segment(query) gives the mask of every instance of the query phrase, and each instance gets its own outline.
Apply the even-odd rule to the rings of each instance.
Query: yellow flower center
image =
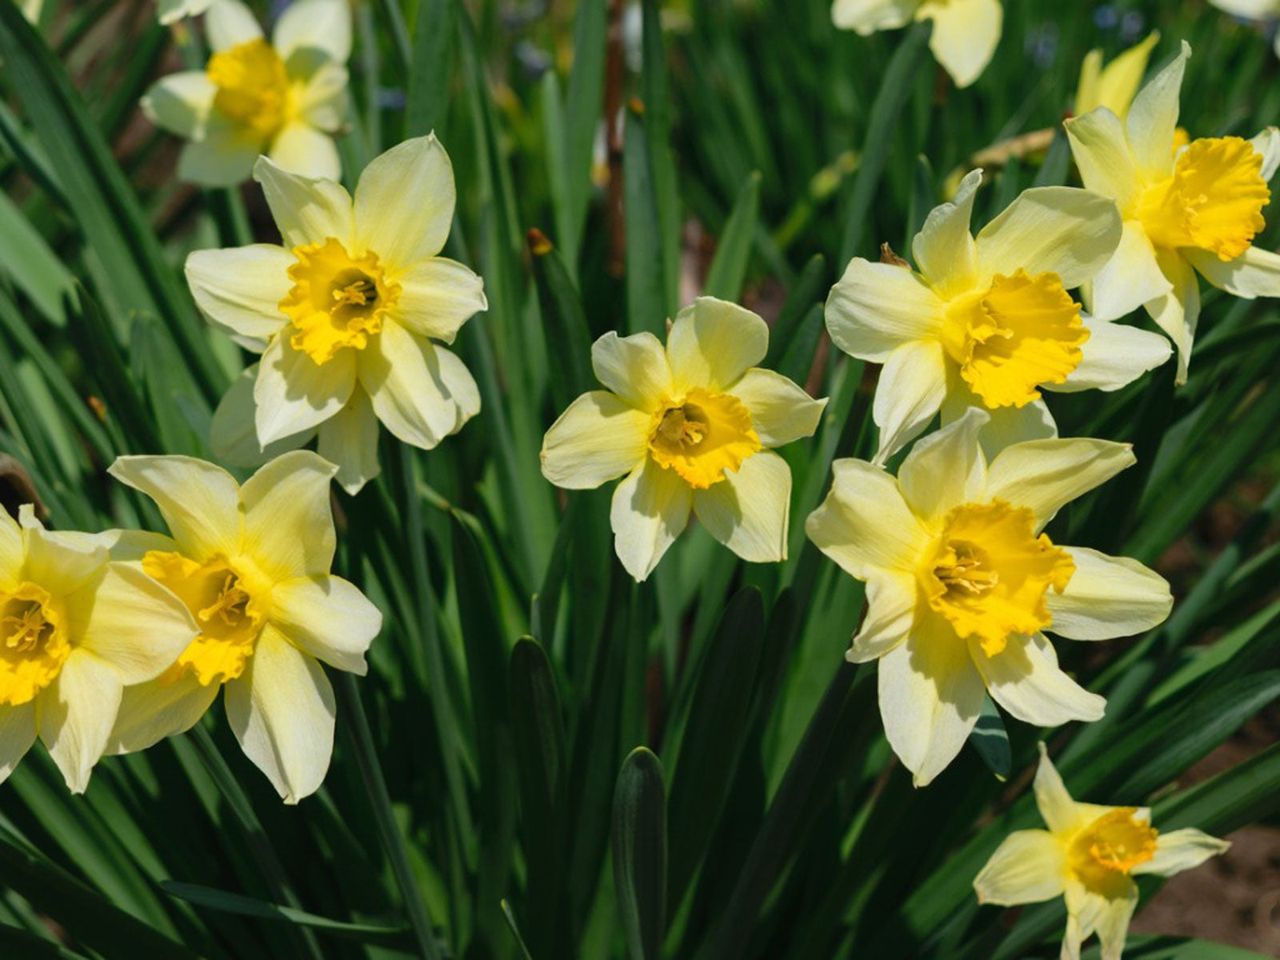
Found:
[[[724,479],[726,471],[737,471],[745,460],[762,449],[747,408],[734,396],[696,388],[689,391],[680,402],[669,400],[655,410],[650,429],[649,450],[654,460],[665,469],[672,469],[693,487],[704,489]]]
[[[150,551],[144,557],[142,563],[145,572],[173,592],[193,614],[201,631],[161,679],[170,683],[190,671],[202,685],[222,683],[240,676],[251,656],[265,618],[265,604],[258,591],[250,592],[244,574],[222,557],[215,557],[202,564],[174,552]]]
[[[932,550],[927,553],[918,576],[930,607],[945,617],[962,639],[977,638],[987,654],[993,656],[1003,651],[1010,635],[1029,635],[1049,626],[1053,620],[1047,608],[1046,595],[1050,588],[1061,594],[1076,569],[1068,553],[1054,546],[1046,534],[1035,535],[1032,511],[997,500],[986,504],[965,504],[950,510]]]
[[[399,298],[401,287],[388,281],[376,253],[370,252],[354,259],[342,243],[331,237],[322,242],[293,248],[296,262],[287,269],[294,286],[278,306],[292,323],[291,345],[296,349],[305,352],[318,364],[325,364],[344,348],[364,349],[370,336],[380,332],[386,314]]]
[[[0,705],[15,706],[29,702],[57,677],[71,649],[60,610],[46,590],[30,582],[23,582],[11,592],[0,594]]]
[[[268,140],[292,117],[293,108],[289,81],[284,62],[269,43],[260,38],[238,44],[213,55],[206,66],[207,77],[216,88],[214,110],[242,125],[262,140]]]
[[[1090,337],[1082,322],[1079,307],[1066,292],[1057,274],[1047,273],[1031,276],[1019,269],[1013,276],[995,275],[988,289],[962,295],[948,303],[943,330],[943,343],[949,355],[960,365],[961,377],[989,408],[1024,405],[1040,397],[1037,385],[1063,382],[1082,360],[1081,345]]]
[[[1111,810],[1080,830],[1070,842],[1068,853],[1068,862],[1073,872],[1088,886],[1102,886],[1117,874],[1128,875],[1134,867],[1151,860],[1156,853],[1158,831],[1145,822],[1136,818],[1136,808],[1125,807]]]
[[[1140,220],[1150,240],[1158,246],[1169,248],[1194,247],[1214,252],[1224,262],[1241,256],[1266,224],[1261,212],[1270,200],[1270,191],[1261,174],[1263,159],[1248,141],[1235,137],[1195,139],[1178,155],[1172,176],[1145,188],[1128,214]]]

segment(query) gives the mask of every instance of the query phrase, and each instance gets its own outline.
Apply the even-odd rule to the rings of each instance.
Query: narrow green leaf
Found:
[[[1011,769],[1011,753],[1008,736],[1002,717],[989,696],[984,702],[982,711],[974,729],[970,734],[969,741],[983,761],[1001,783],[1009,778]]]
[[[584,227],[592,187],[590,174],[596,139],[603,112],[606,43],[605,36],[608,0],[583,0],[577,7],[574,31],[574,57],[563,112],[564,122],[562,143],[554,146],[563,161],[552,168],[553,195],[560,198],[555,207],[558,241],[564,247],[569,275],[576,277]]]
[[[679,742],[677,759],[671,781],[670,834],[672,840],[669,876],[670,905],[673,915],[698,869],[711,838],[708,825],[717,821],[727,800],[748,730],[748,715],[754,699],[757,672],[763,647],[765,612],[759,591],[748,587],[735,595],[726,609],[701,665],[690,700],[690,711]]]
[[[646,748],[639,747],[627,757],[618,778],[613,808],[613,848],[614,880],[621,922],[631,960],[658,960],[665,931],[667,848],[666,804],[661,761]]]
[[[872,205],[879,189],[889,152],[895,141],[894,132],[898,125],[912,88],[912,80],[918,73],[930,35],[931,21],[925,20],[912,27],[903,38],[880,82],[879,90],[872,107],[859,167],[854,178],[839,261],[840,269],[863,248]]]
[[[369,943],[383,943],[399,945],[409,942],[409,927],[339,921],[297,909],[201,885],[164,880],[160,885],[167,893],[191,903],[217,911],[288,923],[317,930],[325,933]]]
[[[709,269],[704,286],[704,294],[735,302],[740,297],[750,258],[753,238],[757,229],[759,213],[760,174],[754,171],[743,186],[721,234],[715,256]]]
[[[450,81],[453,64],[455,28],[453,21],[453,0],[423,0],[419,3],[413,34],[413,59],[408,81],[404,133],[406,138],[424,135],[433,131],[442,132],[448,112],[450,97]]]
[[[573,952],[565,939],[569,929],[563,912],[568,903],[564,895],[565,796],[568,770],[561,703],[551,665],[542,646],[530,638],[521,638],[511,653],[509,675],[510,703],[514,751],[520,779],[521,828],[527,872],[527,934],[537,956],[562,956]]]

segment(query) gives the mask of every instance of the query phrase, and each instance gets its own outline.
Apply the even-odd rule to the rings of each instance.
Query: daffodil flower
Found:
[[[1040,726],[1056,726],[1072,720],[1094,721],[1103,715],[1105,699],[1084,689],[1059,668],[1055,650],[1042,631],[1077,640],[1100,640],[1137,634],[1165,620],[1173,603],[1167,582],[1133,560],[1053,543],[1043,529],[1062,506],[1102,483],[1135,461],[1128,445],[1092,439],[1042,439],[1010,445],[989,462],[976,439],[987,414],[974,408],[958,421],[920,440],[904,460],[896,479],[875,464],[849,458],[835,462],[832,492],[806,522],[808,537],[846,572],[867,584],[867,613],[846,657],[853,662],[878,661],[879,704],[888,741],[919,786],[929,783],[957,755],[978,719],[987,693],[1014,718]]]
[[[456,355],[433,341],[451,343],[466,319],[487,308],[481,278],[460,263],[439,257],[452,223],[456,191],[449,157],[434,135],[408,140],[370,162],[359,180],[354,199],[338,183],[290,174],[263,157],[254,171],[285,241],[283,246],[265,244],[195,252],[186,261],[186,276],[196,302],[207,318],[263,357],[234,384],[214,414],[211,441],[218,458],[233,465],[253,466],[284,450],[302,446],[318,433],[319,454],[339,466],[338,481],[353,494],[378,473],[377,444],[379,419],[400,441],[429,450],[479,412],[480,396],[472,376]]]
[[[949,74],[958,87],[963,88],[975,82],[991,61],[1001,36],[1003,12],[1000,0],[835,0],[832,10],[833,23],[840,29],[851,29],[864,36],[880,31],[900,28],[914,21],[929,20],[933,22],[930,46],[935,58]]]
[[[368,671],[364,655],[381,628],[381,613],[353,584],[330,573],[336,542],[329,490],[335,467],[309,451],[293,451],[263,466],[241,487],[229,474],[212,464],[182,456],[133,456],[119,458],[109,470],[113,477],[154,499],[172,535],[122,537],[114,553],[168,589],[189,611],[200,631],[193,641],[173,651],[161,676],[126,690],[111,738],[111,753],[134,752],[194,726],[224,688],[227,716],[244,753],[264,772],[286,803],[293,803],[319,789],[332,754],[335,709],[333,691],[320,663],[362,676]]]
[[[1120,960],[1139,893],[1134,875],[1170,876],[1192,868],[1229,849],[1230,843],[1190,827],[1163,833],[1152,826],[1149,808],[1106,806],[1073,801],[1041,742],[1039,765],[1034,784],[1035,800],[1048,830],[1031,829],[1013,832],[1002,843],[973,882],[980,903],[1006,906],[1033,903],[1064,897],[1068,916],[1061,956],[1064,960],[1079,960],[1082,942],[1096,932],[1100,941],[1102,960]]]
[[[1099,194],[1063,186],[1027,190],[973,238],[969,225],[982,171],[966,175],[954,199],[932,211],[911,245],[917,269],[903,262],[875,263],[855,257],[831,292],[826,307],[826,325],[836,346],[855,357],[884,365],[874,397],[873,418],[881,433],[876,462],[884,462],[923,430],[940,410],[945,424],[975,405],[992,414],[982,438],[991,453],[1009,442],[1054,435],[1057,431],[1039,390],[1118,389],[1169,358],[1169,348],[1160,335],[1086,316],[1067,292],[1087,281],[1112,258],[1122,230],[1114,203]]]
[[[1280,132],[1272,126],[1250,141],[1237,137],[1202,138],[1181,146],[1176,141],[1179,95],[1190,47],[1184,43],[1180,55],[1139,92],[1124,123],[1105,106],[1065,123],[1084,186],[1114,199],[1124,220],[1123,236],[1114,255],[1083,292],[1096,317],[1114,320],[1142,306],[1173,341],[1178,351],[1177,383],[1185,383],[1200,307],[1198,274],[1217,287],[1245,299],[1280,296],[1280,255],[1251,246],[1253,238],[1266,226],[1261,212],[1271,198],[1268,183],[1280,165]]]
[[[1245,19],[1268,22],[1280,19],[1280,0],[1209,0],[1212,4],[1227,13]],[[1280,31],[1274,36],[1274,47],[1276,55],[1280,57]]]
[[[1075,114],[1083,114],[1104,106],[1122,119],[1126,116],[1146,71],[1150,55],[1160,38],[1159,31],[1153,31],[1140,43],[1130,47],[1104,66],[1102,49],[1091,50],[1083,60],[1074,106]]]
[[[790,467],[772,449],[813,433],[827,400],[812,400],[804,390],[782,375],[756,367],[768,350],[768,327],[759,316],[737,305],[704,296],[680,312],[671,326],[666,347],[649,332],[621,338],[612,332],[596,341],[591,352],[595,375],[607,390],[589,392],[577,398],[547,431],[541,453],[542,473],[554,485],[570,489],[592,489],[625,474],[612,497],[611,521],[618,558],[637,582],[647,578],[694,513],[709,533],[746,561],[771,562],[785,559],[791,486]]]
[[[208,11],[211,6],[219,0],[158,0],[158,17],[161,24],[168,25],[185,18],[198,16]]]
[[[124,563],[112,562],[101,535],[44,530],[29,504],[21,508],[19,522],[0,509],[0,781],[7,779],[39,735],[73,793],[84,792],[93,767],[106,750],[125,685],[145,682],[163,673],[195,635],[197,627],[184,606],[162,586]]]
[[[205,70],[174,73],[156,82],[141,101],[142,110],[153,123],[189,141],[182,151],[178,168],[179,178],[207,186],[232,186],[248,178],[260,153],[270,156],[279,166],[292,172],[337,180],[342,169],[333,136],[344,126],[347,108],[347,62],[353,41],[349,0],[295,0],[281,15],[269,44],[250,10],[237,0],[218,0],[208,10],[204,25],[213,51]]]

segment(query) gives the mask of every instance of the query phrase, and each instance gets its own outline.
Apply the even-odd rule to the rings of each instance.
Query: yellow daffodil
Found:
[[[1145,874],[1168,876],[1193,868],[1230,848],[1230,843],[1190,827],[1163,833],[1151,825],[1149,808],[1105,806],[1074,801],[1040,743],[1040,761],[1034,784],[1035,800],[1048,830],[1021,830],[1008,835],[973,882],[980,903],[1010,906],[1065,897],[1068,918],[1061,960],[1079,960],[1082,942],[1096,932],[1100,941],[1102,960],[1120,960],[1139,891],[1132,877]]]
[[[161,24],[168,25],[185,18],[198,16],[206,12],[218,0],[158,0],[158,16]]]
[[[867,613],[846,657],[855,663],[879,659],[879,705],[889,743],[920,786],[929,783],[957,754],[976,723],[987,693],[1013,717],[1042,727],[1102,717],[1106,701],[1081,687],[1059,668],[1055,650],[1042,631],[1077,640],[1100,640],[1136,634],[1164,621],[1172,605],[1168,584],[1160,576],[1131,560],[1053,543],[1042,530],[1060,508],[1135,462],[1128,445],[1092,439],[1042,439],[1010,445],[989,462],[977,440],[987,413],[973,408],[962,419],[920,440],[904,460],[896,479],[878,466],[852,458],[835,462],[833,490],[805,524],[810,539],[850,575],[867,583]]]
[[[670,329],[666,348],[649,332],[621,338],[609,332],[592,346],[594,374],[607,389],[580,395],[547,431],[541,454],[543,475],[552,483],[567,489],[592,489],[625,474],[612,497],[611,521],[618,558],[637,582],[646,579],[687,523],[691,509],[711,535],[745,560],[768,563],[785,559],[791,484],[790,467],[772,449],[813,433],[827,400],[814,400],[787,377],[755,366],[767,354],[768,327],[759,316],[737,305],[704,296],[680,312]]]
[[[1126,116],[1146,71],[1150,55],[1160,38],[1159,31],[1153,31],[1145,40],[1121,53],[1109,64],[1103,65],[1103,53],[1101,49],[1091,50],[1083,60],[1074,106],[1075,113],[1084,114],[1104,106],[1122,119]]]
[[[1111,260],[1094,278],[1084,294],[1097,318],[1116,319],[1142,306],[1173,341],[1178,351],[1178,383],[1185,383],[1200,306],[1198,273],[1213,285],[1244,299],[1280,296],[1280,255],[1251,246],[1253,238],[1266,226],[1261,212],[1271,198],[1268,184],[1280,162],[1280,132],[1272,126],[1251,140],[1231,136],[1198,139],[1183,145],[1176,140],[1180,90],[1190,49],[1184,42],[1181,54],[1138,93],[1124,123],[1105,106],[1065,123],[1084,186],[1114,199],[1124,220],[1122,238]]]
[[[0,781],[7,778],[39,735],[74,793],[85,791],[93,767],[106,750],[125,686],[151,680],[165,671],[196,634],[196,625],[184,606],[168,591],[137,569],[110,560],[107,542],[111,536],[44,530],[29,505],[22,508],[19,523],[0,509]]]
[[[1230,14],[1241,18],[1263,22],[1268,22],[1280,19],[1280,0],[1209,0],[1213,5]],[[1273,42],[1276,55],[1280,57],[1280,32],[1276,32]]]
[[[961,89],[977,80],[991,60],[1001,37],[1003,12],[1000,0],[835,0],[832,10],[833,21],[838,28],[851,29],[864,36],[880,31],[900,28],[914,21],[932,20],[930,47],[936,59]]]
[[[142,110],[153,123],[189,141],[183,150],[178,167],[179,178],[208,186],[232,186],[248,178],[259,154],[266,154],[287,171],[337,180],[342,169],[333,136],[344,125],[347,108],[347,62],[353,41],[349,0],[295,0],[282,14],[268,43],[250,10],[237,0],[218,0],[208,10],[204,23],[213,52],[204,70],[174,73],[155,83],[141,101]]]
[[[168,670],[152,681],[126,689],[111,740],[112,753],[138,751],[195,725],[223,688],[229,722],[246,755],[264,772],[287,804],[313,793],[325,777],[332,751],[335,709],[332,688],[320,664],[362,675],[367,671],[364,654],[381,628],[381,612],[351,583],[329,573],[335,550],[335,531],[330,505],[330,481],[337,469],[312,452],[294,451],[269,462],[241,486],[227,473],[212,464],[182,456],[134,456],[117,459],[109,473],[155,500],[173,538],[154,535],[122,539],[115,551],[177,596],[195,619],[200,635],[168,658]]]
[[[257,244],[241,248],[194,252],[186,262],[186,277],[198,306],[209,319],[263,357],[227,392],[212,421],[212,444],[220,460],[250,467],[281,451],[302,446],[318,433],[319,454],[339,466],[338,481],[353,494],[378,473],[377,442],[379,419],[400,441],[429,450],[479,412],[480,400],[476,383],[456,355],[432,341],[452,342],[464,321],[487,307],[481,278],[460,263],[439,257],[452,223],[456,189],[449,157],[433,135],[404,142],[372,161],[362,174],[353,199],[338,183],[289,174],[264,157],[254,171],[284,239],[284,246]]]
[[[916,270],[902,261],[874,263],[855,257],[831,292],[826,307],[826,325],[836,346],[855,357],[884,365],[874,399],[873,418],[881,433],[876,461],[882,463],[922,431],[941,409],[943,423],[952,422],[973,405],[992,414],[982,439],[992,453],[1004,444],[1057,433],[1039,390],[1117,389],[1169,358],[1169,347],[1159,335],[1086,316],[1067,292],[1088,280],[1112,258],[1122,230],[1114,203],[1097,193],[1065,187],[1028,189],[973,238],[969,223],[982,171],[965,176],[954,200],[933,210],[912,243]]]

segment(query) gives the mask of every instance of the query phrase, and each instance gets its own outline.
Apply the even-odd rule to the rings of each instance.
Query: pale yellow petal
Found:
[[[637,581],[643,581],[650,575],[669,547],[687,526],[692,500],[691,488],[675,471],[661,468],[649,457],[616,487],[612,498],[610,516],[616,554],[627,572]]]
[[[347,68],[339,63],[325,61],[318,64],[308,63],[309,70],[300,89],[295,88],[295,108],[300,119],[312,127],[327,134],[339,135],[347,124],[350,99],[348,88],[349,75]]]
[[[944,297],[950,297],[975,285],[977,271],[976,244],[971,232],[972,212],[977,193],[983,183],[983,171],[979,169],[965,174],[952,200],[933,209],[912,241],[912,254],[920,271],[931,287]]]
[[[144,750],[164,739],[191,729],[212,705],[221,688],[220,684],[201,685],[192,672],[184,671],[174,678],[163,676],[158,679],[124,688],[118,713],[108,741],[106,754],[119,754]]]
[[[1168,339],[1156,333],[1118,322],[1105,321],[1083,314],[1082,320],[1091,337],[1083,344],[1081,362],[1062,384],[1046,384],[1043,388],[1056,392],[1076,392],[1089,389],[1113,391],[1132,383],[1148,371],[1162,365],[1173,355]]]
[[[1047,629],[1062,636],[1079,640],[1102,640],[1136,635],[1163,623],[1170,613],[1173,601],[1168,582],[1158,574],[1133,559],[1108,556],[1097,551],[1080,547],[1066,547],[1075,565],[1075,571],[1062,594],[1050,593],[1046,600],[1053,620]]]
[[[1185,255],[1195,269],[1212,285],[1244,299],[1254,299],[1260,297],[1280,297],[1280,254],[1257,247],[1250,247],[1244,254],[1230,261],[1223,261],[1211,252],[1192,249],[1184,251]]]
[[[23,521],[24,559],[21,578],[39,585],[57,597],[66,597],[100,576],[109,556],[107,548],[91,536],[45,530],[34,518],[33,511],[24,505],[21,517]]]
[[[153,679],[170,667],[199,633],[196,623],[184,604],[169,591],[131,564],[113,561],[106,566],[101,576],[66,598],[67,625],[74,645],[92,653],[115,670],[124,684],[134,684]]]
[[[289,322],[278,306],[293,285],[287,271],[296,261],[292,254],[281,247],[269,244],[258,244],[245,247],[195,251],[188,256],[184,270],[187,282],[197,306],[211,322],[235,334],[266,342]]]
[[[33,701],[19,706],[0,706],[0,784],[9,777],[33,744],[37,733],[37,704]]]
[[[432,449],[444,438],[456,432],[479,411],[481,400],[475,380],[461,360],[450,351],[412,333],[397,323],[389,322],[359,355],[359,382],[368,394],[377,417],[393,435],[404,442],[423,449]]]
[[[443,248],[451,227],[456,198],[454,175],[449,156],[434,134],[404,141],[373,160],[362,173],[356,190],[355,211],[357,246],[375,252],[383,263],[396,270],[407,270],[420,261],[436,256]]]
[[[1171,290],[1163,296],[1146,304],[1146,309],[1156,324],[1170,337],[1177,351],[1177,372],[1174,385],[1182,386],[1187,380],[1191,354],[1200,313],[1201,301],[1197,274],[1180,252],[1162,249],[1157,252],[1157,260],[1162,271],[1171,284]]]
[[[1000,452],[989,465],[987,495],[991,499],[1001,499],[1015,506],[1031,508],[1042,528],[1061,507],[1107,481],[1136,462],[1130,444],[1087,438],[1067,438],[1029,441],[1011,446]]]
[[[990,418],[987,411],[971,406],[962,418],[919,440],[898,469],[898,480],[903,496],[914,514],[927,522],[937,522],[956,505],[975,500],[985,491],[987,480],[987,464],[978,440],[980,433]]]
[[[24,561],[25,550],[23,533],[17,521],[5,510],[0,510],[0,585],[16,580]]]
[[[244,531],[242,549],[274,583],[310,575],[329,573],[337,545],[331,503],[331,481],[338,468],[313,452],[300,450],[284,454],[264,466],[244,483],[240,495],[244,513]]]
[[[285,8],[275,25],[272,36],[272,43],[281,57],[287,60],[297,51],[318,51],[340,63],[346,62],[352,51],[352,15],[349,0],[295,0]]]
[[[592,366],[597,379],[609,390],[637,408],[651,413],[664,399],[674,399],[671,373],[664,348],[660,341],[649,332],[622,337],[610,331],[594,342],[592,349]]]
[[[1041,635],[1029,636],[1011,636],[1001,653],[989,656],[976,639],[969,640],[970,654],[993,699],[1016,719],[1042,727],[1055,727],[1073,720],[1094,721],[1104,716],[1106,700],[1081,687],[1059,667],[1056,653],[1051,643]]]
[[[895,479],[882,468],[853,458],[833,462],[833,485],[825,501],[806,519],[806,534],[822,552],[857,579],[868,580],[882,571],[896,571],[912,575],[930,540],[930,534],[910,510]]]
[[[1187,62],[1191,55],[1191,47],[1183,40],[1179,55],[1149,81],[1135,97],[1126,121],[1126,130],[1129,143],[1137,168],[1151,180],[1169,175],[1174,163],[1173,145],[1180,111],[1179,97]]]
[[[40,737],[63,776],[71,793],[83,793],[88,784],[92,769],[105,752],[121,699],[122,685],[119,674],[109,665],[86,650],[73,650],[64,663],[56,680],[39,694],[36,701]]]
[[[356,384],[357,350],[341,349],[326,363],[318,364],[305,352],[294,348],[288,330],[273,339],[261,358],[254,387],[255,425],[259,443],[269,445],[311,430],[338,413],[348,401]],[[372,341],[368,350],[360,351],[361,359],[373,349]]]
[[[316,180],[283,170],[267,157],[260,157],[253,168],[254,179],[261,185],[276,224],[288,248],[321,242],[331,237],[346,245],[350,244],[354,231],[354,216],[352,199],[340,184],[325,180]]]
[[[259,367],[256,363],[242,371],[223,396],[214,412],[210,425],[210,441],[216,460],[234,467],[256,467],[285,452],[302,446],[309,442],[315,431],[310,429],[282,438],[263,447],[258,438],[255,422],[257,406],[254,396]],[[324,429],[342,414],[338,415],[321,425]]]
[[[341,176],[341,162],[337,147],[331,135],[302,120],[298,120],[287,124],[277,133],[266,152],[269,157],[280,169],[308,177],[337,181]]]
[[[845,657],[849,662],[862,663],[877,659],[906,640],[914,621],[914,614],[917,601],[917,589],[914,577],[898,571],[876,573],[866,584],[866,611],[864,619],[854,636]]]
[[[907,344],[936,337],[940,334],[944,306],[939,297],[923,279],[905,266],[871,262],[855,257],[830,293],[825,308],[825,323],[832,340],[838,348],[859,359],[881,363],[885,362],[894,350]]]
[[[1121,960],[1131,919],[1138,902],[1138,889],[1132,881],[1127,881],[1125,895],[1109,897],[1094,922],[1101,948],[1101,960]]]
[[[779,562],[787,559],[787,538],[792,480],[789,466],[778,454],[764,450],[747,458],[737,471],[726,471],[725,479],[707,488],[693,491],[693,509],[699,521],[713,537],[743,559],[752,562]]]
[[[108,471],[113,477],[154,499],[175,541],[185,555],[200,562],[215,554],[232,555],[238,550],[241,532],[238,483],[224,470],[205,461],[183,456],[129,456],[118,458]]]
[[[980,232],[976,240],[978,261],[984,273],[1010,276],[1022,269],[1031,275],[1056,273],[1066,289],[1074,289],[1098,273],[1112,257],[1121,239],[1122,223],[1116,204],[1111,198],[1087,190],[1065,187],[1042,187],[1026,190]]]
[[[614,395],[604,391],[592,391],[577,398],[554,423],[545,436],[540,457],[543,475],[554,485],[568,489],[594,489],[602,484],[632,471],[647,455],[651,416],[634,408]]]
[[[216,89],[203,69],[170,74],[155,82],[148,90],[139,103],[143,113],[152,124],[185,139],[198,139],[202,137],[213,105]]]
[[[768,327],[758,315],[736,304],[704,295],[679,312],[668,335],[666,351],[674,385],[679,392],[692,387],[706,387],[716,390],[727,390],[749,369],[763,360],[768,348]]]
[[[1230,848],[1231,843],[1193,828],[1186,828],[1168,832],[1162,832],[1158,835],[1156,852],[1153,858],[1137,866],[1132,870],[1132,874],[1153,874],[1167,877],[1197,867],[1210,858],[1221,854]]]
[[[888,741],[905,767],[912,772],[914,785],[920,788],[930,783],[961,751],[976,723],[985,699],[983,681],[948,623],[930,615],[918,620],[904,643],[886,652],[878,662],[879,707]]]
[[[379,423],[368,396],[362,388],[357,386],[348,402],[339,413],[319,427],[317,450],[320,456],[339,467],[335,479],[352,497],[380,473],[378,454]]]
[[[1086,188],[1114,199],[1123,207],[1127,207],[1142,187],[1142,181],[1129,148],[1124,125],[1114,113],[1105,107],[1100,107],[1080,116],[1067,120],[1065,126],[1074,159]],[[1170,151],[1172,163],[1172,139]]]
[[[1161,269],[1155,249],[1138,221],[1125,221],[1119,244],[1113,256],[1086,288],[1086,300],[1093,314],[1101,320],[1115,320],[1125,316],[1142,306],[1167,294],[1171,289],[1170,281]]]
[[[258,139],[246,135],[244,129],[215,112],[208,117],[202,138],[188,143],[182,148],[176,173],[180,180],[208,187],[235,187],[250,177],[263,145]]]
[[[205,30],[209,43],[213,50],[218,51],[246,42],[263,37],[263,33],[254,15],[246,5],[238,0],[217,0],[206,7],[207,12],[204,24]]]
[[[1258,134],[1250,140],[1251,147],[1264,158],[1261,173],[1263,180],[1268,182],[1272,180],[1280,166],[1280,129],[1275,126],[1268,126]],[[1280,7],[1276,12],[1280,16]]]
[[[226,706],[229,723],[247,757],[266,775],[286,804],[294,804],[318,790],[329,767],[333,748],[335,704],[332,688],[319,662],[296,648],[269,622],[264,628],[244,674],[226,685]]]
[[[909,23],[919,0],[835,0],[832,9],[833,24],[839,29],[851,29],[864,36],[880,30],[897,29]]]
[[[432,258],[420,261],[397,279],[401,292],[395,306],[397,320],[415,334],[452,344],[463,324],[476,314],[488,309],[482,278],[465,265],[443,258]]]
[[[1009,406],[990,409],[967,387],[954,366],[948,370],[947,394],[940,411],[942,426],[953,424],[974,408],[983,410],[989,418],[979,431],[978,439],[988,462],[1008,446],[1026,441],[1053,438],[1058,434],[1057,427],[1043,399],[1033,401],[1021,407]]]
[[[973,882],[979,903],[1008,906],[1040,902],[1062,896],[1064,887],[1063,879],[1066,866],[1064,848],[1060,841],[1046,830],[1022,830],[1011,833],[994,852]]]
[[[999,0],[926,0],[917,16],[927,16],[933,19],[934,23],[929,45],[936,59],[952,77],[957,87],[964,88],[975,82],[990,62],[998,45],[1002,31],[1003,9]]]
[[[813,436],[827,403],[826,399],[812,399],[804,389],[779,373],[761,368],[749,369],[733,386],[729,392],[743,402],[751,416],[752,426],[765,448],[777,448],[800,438]]]
[[[934,339],[908,342],[894,350],[888,357],[880,375],[873,401],[872,416],[879,430],[879,444],[875,461],[882,464],[923,431],[938,413],[947,392],[947,356],[941,343]]]
[[[368,673],[364,655],[382,628],[382,613],[355,585],[342,578],[331,575],[316,575],[277,583],[272,590],[270,621],[302,651],[337,669],[362,675]]]

